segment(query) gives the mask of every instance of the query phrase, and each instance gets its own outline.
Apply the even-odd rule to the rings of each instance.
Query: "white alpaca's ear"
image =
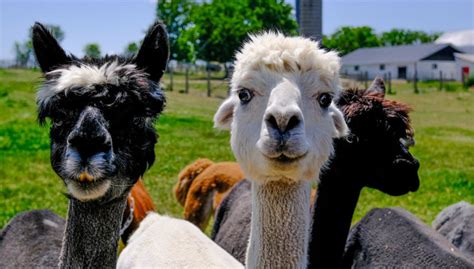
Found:
[[[230,130],[232,121],[233,119],[234,109],[237,103],[236,102],[235,98],[231,96],[222,103],[214,116],[214,128],[225,130]]]
[[[336,133],[335,131],[334,137],[341,137],[346,136],[349,132],[349,131],[348,127],[344,119],[344,116],[340,110],[333,104],[330,106],[331,110],[330,114],[333,119],[335,125]]]

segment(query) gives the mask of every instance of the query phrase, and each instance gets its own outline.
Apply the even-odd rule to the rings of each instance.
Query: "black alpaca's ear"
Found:
[[[40,23],[36,22],[32,28],[32,41],[36,59],[40,67],[44,73],[46,73],[53,70],[55,67],[69,63],[69,58],[61,47],[57,41],[52,35],[49,30]]]
[[[384,96],[385,96],[385,92],[386,90],[384,82],[382,78],[378,77],[377,76],[367,90],[367,92],[374,92],[382,94]]]
[[[135,59],[137,67],[145,71],[149,76],[152,81],[158,82],[162,77],[167,66],[169,56],[169,52],[168,35],[166,30],[165,25],[160,22],[155,22],[150,28],[147,33],[144,39],[140,49]]]

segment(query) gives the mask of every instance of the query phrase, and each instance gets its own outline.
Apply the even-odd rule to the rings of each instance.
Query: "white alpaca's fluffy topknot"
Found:
[[[250,39],[244,44],[242,48],[236,55],[236,71],[243,70],[262,70],[267,69],[278,73],[291,72],[309,72],[313,70],[319,72],[321,80],[328,82],[338,76],[340,65],[340,59],[336,52],[328,52],[323,49],[319,48],[319,43],[303,37],[285,37],[282,33],[267,32],[257,35],[250,35]]]

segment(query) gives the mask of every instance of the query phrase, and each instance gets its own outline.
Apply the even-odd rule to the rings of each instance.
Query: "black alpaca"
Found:
[[[474,268],[474,261],[467,252],[463,252],[452,244],[448,239],[438,232],[425,224],[415,216],[404,209],[395,207],[396,208],[376,208],[367,213],[350,231],[347,241],[341,268],[435,268]],[[467,230],[457,230],[461,233]]]
[[[106,56],[103,60],[81,59],[66,54],[46,28],[37,22],[33,28],[33,44],[36,57],[46,79],[38,93],[38,116],[40,123],[45,123],[47,118],[51,119],[51,163],[54,170],[62,179],[68,190],[69,208],[59,262],[60,268],[108,268],[115,267],[117,258],[117,248],[124,209],[129,191],[136,182],[153,163],[155,158],[154,147],[158,139],[153,123],[163,109],[166,100],[158,83],[166,68],[169,53],[167,32],[164,25],[158,22],[150,28],[136,57],[125,59],[115,56]],[[31,264],[17,264],[13,258],[11,266],[32,267],[45,266],[39,263]],[[10,254],[14,255],[16,249],[10,249]]]
[[[407,106],[394,106],[392,102],[383,99],[383,82],[377,78],[368,91],[356,90],[344,91],[337,104],[349,122],[357,122],[358,126],[350,123],[351,135],[348,139],[344,138],[335,141],[335,153],[326,170],[321,175],[321,184],[328,182],[337,186],[339,191],[333,199],[340,199],[337,205],[342,204],[348,208],[354,208],[361,188],[366,185],[375,188],[392,195],[398,195],[417,190],[419,184],[417,175],[418,163],[410,154],[406,146],[399,141],[400,137],[410,141],[412,136],[407,113]],[[212,234],[212,239],[240,261],[245,263],[245,255],[248,238],[251,202],[249,194],[251,185],[244,181],[237,184],[222,202],[216,213],[216,218]],[[334,240],[340,240],[329,247],[333,251],[337,251],[342,242],[341,257],[347,235],[347,231],[341,235],[333,232],[333,226],[330,230],[322,231],[317,231]],[[349,229],[353,211],[349,210],[343,210],[344,216],[337,216],[345,222],[340,226]],[[320,192],[327,187],[318,187],[318,199],[324,199],[325,194]],[[362,157],[361,154],[369,151],[377,154]],[[373,96],[380,96],[376,103],[372,103]],[[335,178],[331,171],[337,171],[340,178]],[[333,209],[328,209],[325,214],[331,214]],[[321,211],[321,205],[315,211]],[[315,247],[313,242],[312,250],[314,253]],[[345,158],[352,155],[352,159]],[[403,179],[396,177],[403,175]],[[355,164],[360,166],[354,169]],[[309,256],[313,255],[310,249]],[[335,267],[333,262],[330,267]]]
[[[313,222],[309,248],[309,264],[311,268],[335,268],[339,267],[353,216],[362,188],[367,187],[376,189],[393,196],[397,196],[416,191],[420,185],[417,173],[419,166],[418,162],[408,151],[407,143],[414,140],[408,114],[409,108],[403,104],[385,99],[385,88],[382,80],[376,79],[368,90],[347,90],[337,102],[351,131],[349,137],[335,140],[335,154],[328,169],[322,171],[320,183],[317,190],[317,196],[314,207]]]

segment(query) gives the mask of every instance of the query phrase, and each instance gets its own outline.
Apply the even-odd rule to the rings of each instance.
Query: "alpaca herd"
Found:
[[[150,27],[136,56],[131,58],[108,56],[102,59],[78,58],[65,52],[47,29],[37,22],[33,27],[33,49],[45,79],[37,94],[38,118],[41,124],[50,119],[51,165],[66,187],[69,203],[66,221],[48,210],[35,210],[18,214],[0,232],[0,268],[58,267],[63,268],[297,268],[438,267],[474,268],[474,245],[472,233],[474,210],[467,205],[453,213],[441,213],[434,231],[400,208],[374,209],[351,229],[351,222],[362,188],[367,187],[395,196],[417,191],[419,162],[408,151],[414,142],[414,131],[410,124],[409,106],[385,99],[385,88],[381,79],[376,79],[368,89],[342,89],[339,75],[340,59],[336,53],[323,50],[313,40],[268,32],[250,36],[237,53],[229,97],[220,105],[214,117],[214,127],[230,131],[230,145],[237,162],[214,162],[208,159],[200,159],[182,169],[173,192],[184,209],[184,220],[158,214],[142,178],[147,169],[154,164],[157,139],[154,122],[164,109],[165,98],[159,83],[168,63],[169,52],[167,31],[160,21]],[[203,232],[213,215],[215,219],[210,238]],[[126,245],[118,256],[119,239]],[[312,189],[312,182],[317,182],[317,190]]]

